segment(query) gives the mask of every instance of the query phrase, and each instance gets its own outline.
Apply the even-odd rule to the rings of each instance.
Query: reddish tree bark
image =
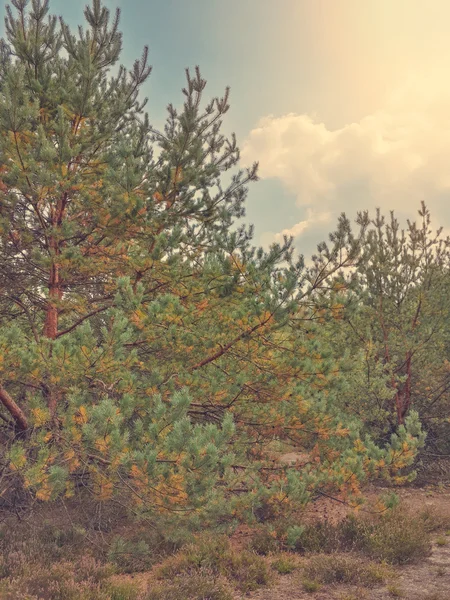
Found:
[[[58,331],[58,303],[62,297],[62,293],[59,274],[59,266],[54,263],[51,267],[48,285],[49,297],[46,310],[46,314],[43,335],[52,340],[56,339]]]
[[[18,405],[15,402],[5,389],[0,384],[0,401],[3,405],[8,411],[14,420],[15,425],[19,430],[24,431],[28,429],[28,423],[25,415]]]
[[[404,424],[405,418],[411,404],[411,390],[412,368],[412,357],[411,352],[408,352],[405,364],[405,368],[406,380],[401,389],[397,391],[395,401],[396,401],[397,419],[398,424],[400,425]]]
[[[60,268],[58,261],[61,251],[61,243],[54,234],[49,238],[48,247],[52,259],[48,282],[48,300],[46,308],[45,322],[44,326],[43,335],[49,339],[54,340],[58,337],[59,313],[59,304],[63,296]],[[56,209],[52,216],[52,225],[54,229],[60,228],[63,222],[64,214],[68,199],[66,194],[59,199]],[[59,397],[57,390],[47,387],[47,402],[51,415],[55,415]]]

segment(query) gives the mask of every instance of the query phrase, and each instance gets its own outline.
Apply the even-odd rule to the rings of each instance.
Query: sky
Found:
[[[292,234],[297,250],[308,257],[333,228],[341,211],[353,219],[358,210],[395,210],[401,221],[415,217],[422,200],[430,207],[434,225],[450,229],[450,1],[442,0],[110,0],[104,3],[113,10],[118,5],[122,10],[121,27],[124,42],[123,63],[128,66],[139,56],[144,45],[148,45],[153,71],[145,90],[151,123],[162,127],[167,103],[181,104],[185,67],[200,66],[203,77],[208,81],[204,99],[221,94],[228,84],[231,88],[231,108],[224,121],[224,131],[236,133],[241,150],[243,167],[259,160],[261,180],[249,188],[246,221],[255,225],[255,244],[266,245]],[[61,14],[71,26],[81,23],[85,0],[50,0],[51,12]]]

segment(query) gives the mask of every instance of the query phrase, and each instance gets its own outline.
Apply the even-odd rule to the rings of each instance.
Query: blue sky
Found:
[[[345,211],[352,217],[360,208],[396,209],[400,216],[413,216],[422,198],[428,202],[437,223],[450,228],[450,172],[447,161],[450,150],[450,37],[448,31],[450,4],[447,0],[148,0],[107,0],[107,7],[122,9],[121,27],[124,41],[123,63],[128,65],[139,56],[144,45],[148,45],[153,72],[145,90],[152,124],[162,126],[167,102],[181,103],[185,68],[199,65],[208,85],[205,95],[221,95],[226,85],[231,86],[231,109],[224,122],[226,132],[236,131],[243,154],[243,165],[259,159],[262,181],[251,187],[247,207],[247,220],[255,224],[255,242],[266,245],[281,237],[283,232],[294,235],[297,248],[308,256],[333,227],[340,212]],[[81,22],[85,0],[50,0],[51,11],[62,15],[73,27]]]

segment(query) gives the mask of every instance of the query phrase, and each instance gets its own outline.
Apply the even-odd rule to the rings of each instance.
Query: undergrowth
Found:
[[[351,516],[336,524],[325,521],[314,523],[275,521],[256,530],[247,548],[237,550],[228,537],[211,530],[196,536],[181,527],[175,536],[170,532],[135,524],[110,527],[110,531],[88,528],[88,523],[74,524],[55,517],[53,521],[43,519],[39,522],[5,523],[0,526],[0,599],[5,600],[179,600],[230,600],[236,592],[245,594],[268,584],[280,576],[294,573],[305,591],[314,591],[325,585],[340,583],[369,588],[380,584],[391,576],[392,570],[388,566],[415,562],[429,554],[431,533],[441,532],[442,543],[447,542],[448,520],[429,510],[413,515],[400,506],[379,516]],[[120,578],[125,574],[150,571],[152,584],[147,587]]]
[[[246,593],[269,583],[270,579],[270,573],[267,563],[258,555],[248,550],[238,551],[232,549],[229,539],[223,536],[218,538],[205,537],[201,538],[194,543],[187,545],[177,554],[167,559],[157,570],[157,577],[161,579],[172,579],[176,576],[193,574],[200,570],[205,569],[217,576],[222,576],[232,581],[239,590]]]
[[[289,550],[303,554],[314,553],[358,552],[369,558],[394,564],[403,564],[416,561],[427,556],[431,548],[430,533],[443,528],[447,522],[440,516],[429,511],[414,515],[402,507],[398,507],[377,516],[367,517],[357,517],[353,515],[336,524],[326,521],[306,524],[302,523],[297,524],[287,523],[282,521],[257,530],[249,545],[254,552],[264,555],[283,550]]]

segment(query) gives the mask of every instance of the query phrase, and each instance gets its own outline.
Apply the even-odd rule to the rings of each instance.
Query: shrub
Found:
[[[115,565],[119,573],[131,573],[145,571],[152,567],[155,562],[155,556],[152,552],[150,546],[143,540],[135,542],[127,541],[120,537],[116,537],[112,543],[108,555],[108,560]]]
[[[420,518],[426,531],[432,533],[438,531],[445,531],[450,525],[450,517],[441,513],[437,512],[434,507],[426,507],[420,514]]]
[[[253,553],[248,551],[243,551],[239,553],[231,555],[228,559],[228,563],[224,569],[224,574],[234,579],[238,588],[245,593],[255,590],[261,586],[267,585],[270,580],[270,574],[266,564],[260,557]]]
[[[403,593],[399,587],[393,584],[392,584],[388,586],[387,585],[387,590],[390,596],[392,597],[399,598],[403,596]]]
[[[257,553],[265,556],[271,553],[276,552],[280,550],[281,543],[277,538],[276,530],[272,528],[265,527],[257,530],[254,534],[249,545],[250,549]]]
[[[299,567],[291,556],[282,555],[271,562],[271,567],[277,572],[282,575],[291,573]]]
[[[207,570],[198,570],[197,572],[176,577],[173,583],[168,583],[153,585],[148,590],[144,600],[233,600],[233,595],[231,591],[225,583],[218,579],[216,575]]]
[[[118,536],[114,537],[108,552],[108,560],[115,565],[118,571],[122,573],[131,573],[140,572],[148,570],[157,562],[168,555],[173,553],[177,548],[176,544],[165,539],[161,534],[154,530],[143,529],[128,539]]]
[[[108,600],[111,596],[101,589],[106,580],[111,574],[110,568],[104,566],[92,559],[88,557],[76,563],[62,562],[46,569],[38,569],[33,573],[22,579],[20,587],[24,594],[24,598],[37,598],[44,600]],[[12,581],[10,586],[11,590],[19,591],[18,581]]]
[[[409,513],[395,508],[381,517],[376,523],[362,528],[361,543],[366,553],[374,558],[394,564],[402,564],[413,562],[429,555],[431,547],[429,534],[422,518],[416,518]]]
[[[310,525],[298,526],[294,526],[288,529],[286,536],[288,547],[301,552],[331,552],[335,550],[337,545],[337,530],[335,526],[326,521],[317,523]]]
[[[231,548],[229,540],[225,537],[221,536],[214,538],[205,536],[199,538],[193,543],[186,545],[182,551],[166,560],[156,571],[158,578],[171,578],[177,575],[192,572],[199,569],[209,569],[215,572],[218,571],[220,565],[231,552]]]
[[[309,579],[325,584],[342,583],[356,585],[362,585],[369,587],[380,585],[388,575],[388,571],[379,565],[365,561],[361,558],[345,554],[337,554],[333,555],[318,555],[311,558],[305,568],[305,573]]]
[[[269,570],[264,560],[259,556],[247,550],[237,552],[232,549],[229,540],[225,537],[207,538],[203,537],[192,544],[187,545],[182,551],[166,560],[157,570],[157,578],[172,578],[178,575],[192,574],[199,570],[205,569],[218,576],[222,575],[234,581],[239,589],[245,593],[269,582],[270,578]]]
[[[320,590],[321,586],[318,582],[313,580],[307,579],[303,579],[302,583],[303,587],[304,590],[309,593],[313,593]]]
[[[128,582],[121,582],[119,583],[110,583],[107,587],[107,591],[109,595],[109,600],[137,600],[139,593],[138,589],[135,584]]]
[[[425,513],[417,517],[399,506],[373,519],[350,516],[337,525],[326,522],[320,522],[312,525],[296,526],[290,528],[285,536],[287,546],[299,552],[309,552],[324,553],[347,552],[357,550],[375,559],[395,564],[402,564],[415,561],[428,555],[431,547],[429,532],[441,527],[443,521]]]
[[[333,524],[327,521],[321,521],[313,524],[295,525],[288,528],[285,533],[285,543],[288,548],[300,552],[331,553],[338,551],[349,551],[354,550],[357,546],[357,541],[360,534],[360,529],[358,521],[352,514],[341,522],[337,524]]]

